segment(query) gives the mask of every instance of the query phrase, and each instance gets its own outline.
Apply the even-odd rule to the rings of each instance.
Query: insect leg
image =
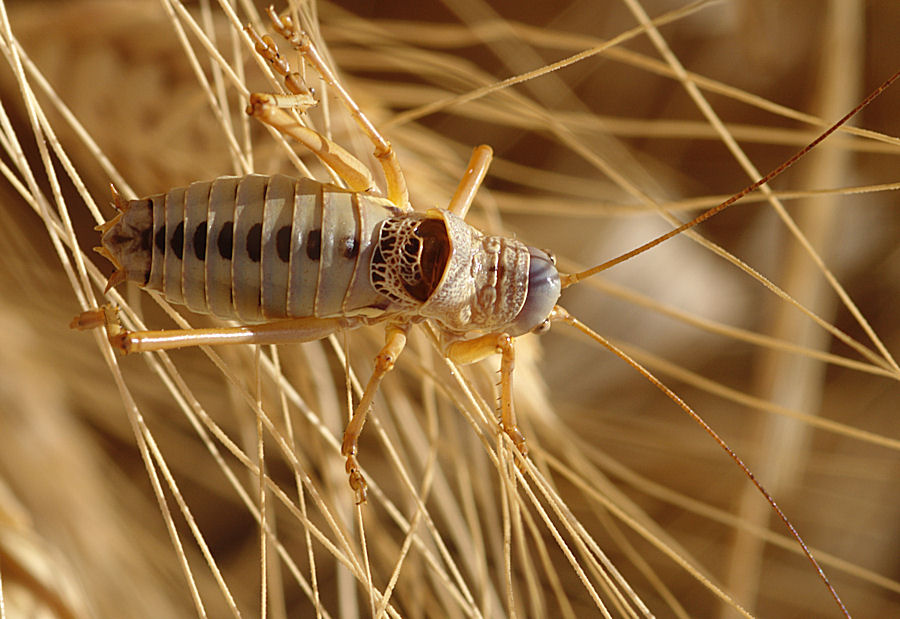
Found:
[[[289,96],[282,96],[264,93],[252,93],[247,113],[281,133],[299,142],[315,154],[321,161],[335,172],[347,185],[349,189],[355,192],[363,192],[373,188],[374,182],[371,173],[365,165],[345,149],[326,137],[300,124],[285,108],[293,106],[293,98]]]
[[[507,334],[488,334],[469,340],[453,342],[446,350],[446,354],[454,363],[465,364],[476,362],[493,354],[501,354],[500,379],[501,394],[500,399],[500,408],[501,428],[511,439],[520,453],[525,457],[528,451],[524,436],[517,426],[513,400],[513,374],[515,362],[515,358],[513,338]]]
[[[490,146],[480,145],[474,149],[466,170],[448,206],[447,210],[464,219],[475,196],[485,177],[492,158],[492,150]]]
[[[366,134],[375,146],[374,155],[383,168],[387,184],[387,198],[399,208],[410,209],[406,181],[396,155],[389,141],[383,137],[344,88],[322,58],[307,33],[297,28],[290,16],[280,17],[271,5],[266,11],[275,30],[288,41],[301,54],[335,92],[358,125]]]
[[[346,470],[349,476],[349,483],[356,495],[357,504],[365,503],[367,496],[367,485],[359,469],[359,465],[356,457],[358,452],[358,440],[365,422],[367,414],[372,405],[373,398],[384,376],[393,369],[396,360],[406,345],[406,333],[407,327],[393,325],[386,328],[386,343],[377,356],[373,373],[357,406],[345,430],[342,445],[341,452],[346,458]]]
[[[299,72],[292,71],[289,62],[279,53],[276,43],[267,35],[260,36],[249,23],[244,29],[254,44],[255,50],[259,55],[269,62],[273,69],[284,78],[285,87],[297,97],[297,106],[303,111],[315,105],[316,101],[312,94],[305,84]]]
[[[71,328],[82,330],[105,326],[111,346],[124,353],[142,352],[208,345],[241,344],[271,344],[292,343],[318,340],[338,331],[356,328],[366,322],[361,318],[304,318],[284,320],[256,325],[222,328],[181,329],[131,332],[125,329],[119,321],[116,308],[109,304],[98,310],[91,310],[76,317],[70,324]]]

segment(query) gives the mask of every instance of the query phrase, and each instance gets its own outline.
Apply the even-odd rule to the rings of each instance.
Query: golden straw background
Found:
[[[0,610],[10,617],[342,616],[684,616],[766,616],[840,616],[840,610],[763,498],[714,442],[675,405],[614,355],[563,326],[517,340],[516,403],[533,458],[525,476],[517,475],[505,443],[499,451],[493,408],[498,359],[455,371],[446,365],[421,327],[380,393],[359,454],[372,491],[369,504],[356,510],[337,449],[348,407],[344,349],[356,378],[365,382],[384,333],[378,328],[303,346],[176,351],[167,356],[114,357],[100,334],[70,331],[71,317],[98,304],[110,265],[95,255],[97,217],[110,218],[109,182],[131,198],[226,174],[297,172],[284,145],[245,117],[246,91],[275,89],[240,36],[241,23],[264,24],[250,2],[235,2],[234,19],[218,3],[144,0],[15,1],[0,2],[2,173],[0,198]],[[691,82],[762,174],[788,157],[900,67],[897,2],[739,0],[693,4],[660,0],[532,3],[451,1],[305,3],[303,17],[360,104],[396,147],[418,209],[446,205],[475,144],[492,144],[497,158],[468,220],[554,251],[564,271],[601,263],[669,229],[657,206],[685,220],[751,182],[689,93]],[[702,226],[699,233],[751,266],[852,342],[843,341],[733,264],[682,237],[564,292],[561,304],[658,375],[730,443],[768,488],[813,550],[850,612],[862,618],[900,613],[900,421],[900,370],[875,344],[771,205],[756,194]],[[900,263],[897,194],[900,126],[896,85],[851,123],[880,135],[838,134],[771,185],[790,215],[888,352],[899,350]],[[372,148],[321,84],[309,77],[323,101],[309,121],[365,159]],[[123,285],[114,299],[154,329],[176,326],[149,294]],[[485,88],[620,37],[626,39],[566,68],[502,89]],[[656,42],[640,26],[640,12],[661,21]],[[307,153],[294,150],[316,179],[329,178]],[[195,327],[216,322],[178,310]],[[261,443],[267,479],[257,474]],[[487,89],[467,102],[453,98]]]

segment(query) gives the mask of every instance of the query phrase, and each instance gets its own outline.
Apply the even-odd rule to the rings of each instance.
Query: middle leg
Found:
[[[372,402],[380,384],[386,374],[393,369],[396,360],[406,346],[407,325],[391,325],[386,328],[386,343],[377,356],[374,370],[361,399],[357,405],[347,426],[343,438],[341,452],[346,459],[346,471],[349,477],[349,483],[356,495],[357,504],[365,503],[367,498],[367,485],[359,469],[359,464],[356,457],[358,452],[358,440],[366,420],[367,415],[372,406]]]
[[[486,145],[480,145],[474,149],[462,178],[448,206],[447,210],[464,219],[486,175],[491,162],[493,153],[491,147]]]

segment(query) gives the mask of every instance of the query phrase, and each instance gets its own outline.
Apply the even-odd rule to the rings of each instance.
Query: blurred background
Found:
[[[462,369],[447,368],[424,328],[416,330],[395,372],[386,379],[361,442],[360,459],[372,491],[368,505],[356,511],[337,448],[349,405],[344,355],[361,382],[367,379],[384,333],[378,327],[312,344],[120,357],[112,355],[100,334],[69,331],[71,317],[99,303],[111,266],[89,250],[100,240],[92,226],[111,216],[109,182],[132,198],[227,174],[287,172],[329,178],[317,163],[250,122],[243,113],[248,91],[276,91],[240,36],[244,22],[265,29],[264,4],[126,0],[5,1],[2,12],[0,243],[0,586],[9,616],[321,616],[510,616],[740,616],[840,616],[840,609],[765,500],[718,445],[649,382],[603,347],[563,325],[517,341],[516,402],[534,465],[513,483],[509,454],[498,446],[493,408],[498,359]],[[303,20],[349,90],[398,151],[416,209],[446,205],[475,144],[491,144],[496,158],[468,220],[483,230],[508,233],[555,253],[563,272],[598,264],[671,229],[662,212],[685,220],[731,195],[793,154],[899,68],[900,5],[886,0],[676,2],[672,0],[520,3],[449,0],[442,2],[316,2],[302,5]],[[900,299],[896,193],[900,91],[894,86],[850,123],[878,135],[837,134],[773,183],[774,205],[755,194],[699,228],[705,242],[680,237],[566,291],[560,304],[647,367],[696,410],[754,471],[810,546],[850,613],[886,617],[900,611],[898,548],[900,445],[897,305]],[[308,75],[322,102],[306,120],[371,164],[371,147],[322,83]],[[174,328],[174,318],[146,292],[123,285],[114,301],[152,328]],[[551,72],[550,64],[589,49],[584,59]],[[194,327],[221,324],[175,308]],[[260,492],[260,443],[268,477]],[[521,84],[495,86],[521,74]]]

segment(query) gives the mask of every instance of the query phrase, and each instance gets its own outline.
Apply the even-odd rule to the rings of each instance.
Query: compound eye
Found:
[[[546,319],[534,328],[531,333],[538,335],[548,332],[550,330],[551,324],[550,320]]]
[[[545,249],[542,250],[545,253],[551,264],[551,265],[556,266],[557,264],[557,260],[555,255],[552,251]]]

